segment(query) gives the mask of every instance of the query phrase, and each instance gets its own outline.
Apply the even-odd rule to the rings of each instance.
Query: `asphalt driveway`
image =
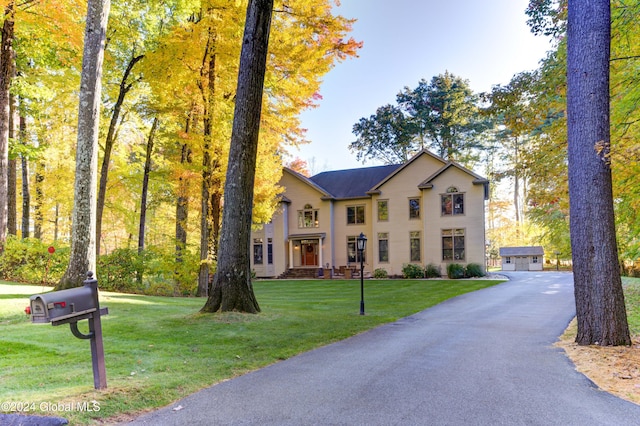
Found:
[[[552,346],[575,314],[572,275],[567,273],[540,272],[507,273],[511,280],[497,286],[461,296],[396,322],[205,389],[163,409],[138,418],[130,425],[582,425],[640,425],[640,407],[599,390],[584,376],[577,372],[561,350]]]

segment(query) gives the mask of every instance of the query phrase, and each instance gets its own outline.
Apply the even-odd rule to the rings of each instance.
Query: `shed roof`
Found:
[[[501,247],[499,251],[500,251],[500,256],[521,256],[540,255],[544,255],[544,250],[542,246],[524,246],[520,247]]]

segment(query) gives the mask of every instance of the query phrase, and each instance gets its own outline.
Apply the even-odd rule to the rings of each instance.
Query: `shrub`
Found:
[[[441,270],[439,265],[436,265],[431,263],[426,266],[425,271],[425,277],[428,278],[441,278]]]
[[[108,254],[102,255],[97,259],[97,264],[99,285],[100,289],[111,291],[130,293],[140,293],[143,289],[142,283],[137,280],[144,274],[145,258],[149,256],[149,252],[144,252],[139,255],[136,249],[122,248],[124,249],[117,249]]]
[[[465,276],[465,270],[464,266],[461,265],[456,263],[452,263],[447,266],[447,274],[450,279],[457,279],[464,278]]]
[[[424,271],[421,266],[414,264],[404,264],[402,269],[403,277],[406,278],[412,279],[419,278],[423,278],[424,276]]]
[[[69,258],[69,248],[57,248],[53,254],[48,252],[48,245],[37,239],[31,238],[21,239],[14,236],[8,236],[3,254],[0,257],[0,278],[13,281],[54,285],[60,280],[66,269]]]
[[[386,270],[383,268],[379,268],[375,269],[373,276],[375,278],[388,278],[388,274]]]
[[[466,266],[466,271],[465,275],[470,278],[475,277],[483,277],[485,274],[482,269],[482,268],[479,264],[475,263],[471,263]]]

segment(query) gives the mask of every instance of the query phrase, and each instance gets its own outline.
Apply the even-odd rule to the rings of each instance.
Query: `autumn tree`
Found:
[[[250,239],[253,203],[253,192],[263,92],[273,0],[250,0],[247,11],[236,94],[236,103],[227,174],[224,194],[227,205],[232,207],[224,209],[221,233],[221,246],[224,247],[220,254],[211,294],[202,310],[203,312],[236,311],[255,313],[260,311],[251,282],[250,259]]]
[[[570,207],[570,224],[572,247],[577,320],[578,326],[576,342],[581,345],[630,345],[630,339],[618,262],[610,162],[609,62],[610,58],[610,0],[568,0],[567,50],[567,106],[568,158]]]
[[[87,6],[87,14],[78,111],[78,127],[76,157],[76,167],[70,260],[65,274],[56,288],[60,289],[79,286],[85,278],[88,270],[95,270],[96,261],[95,244],[96,202],[98,139],[102,62],[104,54],[105,36],[111,0],[89,0]]]
[[[7,227],[8,221],[7,222],[8,177],[9,175],[8,166],[9,123],[10,119],[10,91],[13,67],[13,59],[12,55],[13,49],[14,30],[15,10],[17,6],[14,1],[10,1],[4,8],[4,18],[1,32],[0,49],[0,201],[0,235],[0,254],[3,252],[6,241]]]

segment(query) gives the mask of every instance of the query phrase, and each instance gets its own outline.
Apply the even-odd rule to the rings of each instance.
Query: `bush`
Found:
[[[414,264],[404,264],[402,269],[403,277],[406,278],[412,279],[419,278],[424,278],[424,271],[421,266]]]
[[[5,246],[5,250],[0,258],[0,278],[11,281],[23,282],[54,285],[60,280],[64,273],[69,259],[69,248],[56,248],[55,253],[49,253],[48,250],[49,245],[42,242],[40,240],[31,238],[21,239],[14,236],[8,236]]]
[[[477,277],[483,277],[485,274],[482,269],[482,268],[479,264],[475,263],[471,263],[466,266],[466,268],[465,275],[470,278]]]
[[[441,270],[439,265],[431,264],[431,263],[426,266],[425,271],[425,277],[428,278],[441,278]]]
[[[447,276],[451,279],[460,279],[465,277],[465,270],[464,266],[461,265],[456,263],[452,263],[447,266]]]
[[[388,274],[386,270],[383,268],[379,268],[375,269],[373,276],[375,278],[388,278]]]

